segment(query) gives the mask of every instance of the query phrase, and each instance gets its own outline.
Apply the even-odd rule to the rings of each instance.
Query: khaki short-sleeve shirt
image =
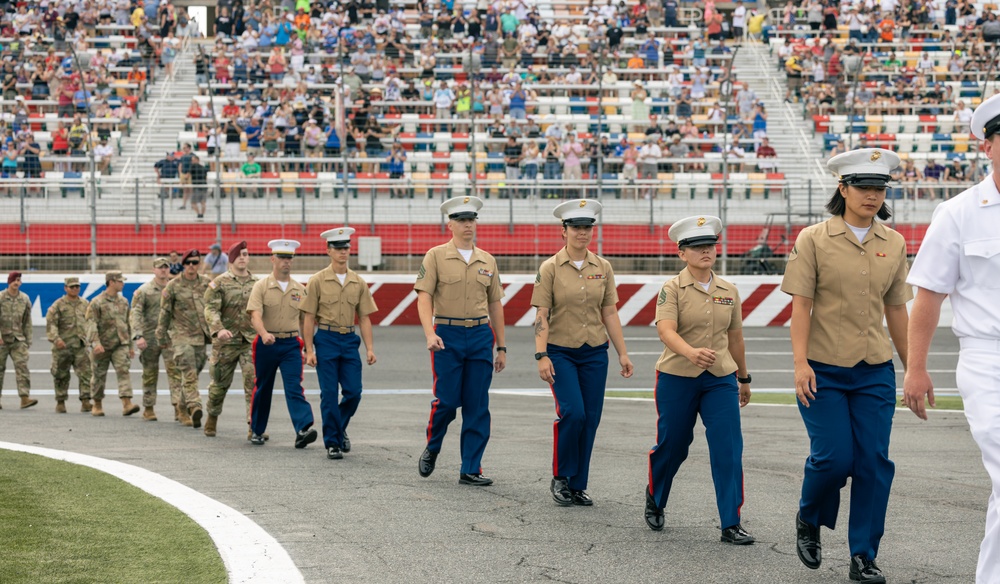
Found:
[[[656,321],[666,320],[677,322],[677,334],[693,348],[709,348],[716,351],[716,361],[707,371],[717,377],[733,374],[739,368],[729,351],[729,331],[742,329],[742,311],[739,293],[733,284],[712,273],[712,281],[707,292],[685,267],[679,275],[664,284],[657,298]],[[665,347],[656,365],[657,371],[685,377],[697,377],[705,371],[692,363],[685,357]]]
[[[574,349],[586,344],[595,347],[607,342],[608,338],[602,315],[603,308],[617,304],[618,298],[613,271],[607,260],[589,251],[579,270],[569,256],[565,247],[560,252],[543,262],[537,273],[531,300],[534,307],[550,309],[548,343]]]
[[[899,233],[875,221],[863,242],[859,242],[842,217],[838,216],[802,230],[789,257],[781,288],[787,294],[811,298],[813,302],[807,358],[829,365],[851,367],[862,361],[871,364],[884,363],[892,358],[892,347],[883,323],[884,307],[888,305],[901,305],[913,298],[912,288],[906,283],[908,269],[905,240]]]
[[[285,333],[299,330],[300,309],[306,298],[306,288],[293,279],[289,280],[286,290],[282,290],[277,280],[272,274],[256,282],[251,292],[246,309],[248,313],[254,311],[261,311],[263,324],[266,330],[271,333]]]
[[[431,294],[433,302],[434,315],[447,318],[481,318],[488,315],[488,305],[502,299],[504,294],[500,279],[496,261],[493,256],[476,247],[467,264],[452,240],[428,251],[423,260],[413,290]]]
[[[357,273],[348,269],[343,285],[331,266],[311,276],[307,285],[307,296],[301,308],[303,312],[316,315],[317,323],[337,327],[349,327],[354,325],[356,316],[363,317],[376,312],[377,308],[367,284]]]

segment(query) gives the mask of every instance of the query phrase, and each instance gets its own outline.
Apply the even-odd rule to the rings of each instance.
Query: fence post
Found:
[[[166,200],[165,193],[169,196],[170,190],[163,191],[165,189],[160,188],[159,198],[160,202],[160,232],[163,233],[165,232],[165,210]]]
[[[651,235],[655,232],[654,209],[654,198],[651,193],[649,200],[650,219],[649,228],[649,232]]]
[[[813,195],[812,180],[811,178],[807,180],[807,198],[809,218],[811,222],[813,211],[813,201],[812,203]]]
[[[300,197],[301,201],[301,233],[304,234],[307,232],[306,217],[306,196],[304,190],[303,190]]]
[[[25,201],[26,192],[25,187],[22,185],[20,189],[20,200],[19,204],[20,210],[20,233],[26,233]]]
[[[508,193],[509,211],[509,218],[508,233],[513,234],[515,229],[514,220],[514,213],[513,204],[515,196],[517,191],[515,186],[515,189]]]
[[[139,200],[140,196],[139,187],[139,180],[137,177],[135,180],[134,194],[135,204],[135,233],[139,234],[141,229],[140,224],[140,204]]]
[[[375,206],[376,200],[374,188],[373,188],[370,207],[370,235],[373,235],[375,232]]]

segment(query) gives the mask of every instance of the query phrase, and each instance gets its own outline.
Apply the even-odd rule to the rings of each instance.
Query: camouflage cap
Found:
[[[159,257],[154,259],[152,264],[153,268],[168,267],[170,266],[170,262],[167,258],[163,257]]]
[[[64,285],[67,286],[78,286],[80,285],[80,281],[78,277],[66,277],[64,280]]]
[[[110,271],[106,273],[106,282],[115,281],[120,281],[124,282],[126,279],[123,275],[121,271]]]

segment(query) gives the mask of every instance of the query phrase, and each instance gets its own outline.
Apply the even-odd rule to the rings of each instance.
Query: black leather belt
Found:
[[[468,328],[485,324],[488,324],[490,318],[483,316],[485,317],[471,318],[459,318],[439,317],[435,317],[433,321],[435,325],[463,326]]]
[[[322,324],[318,324],[317,327],[318,329],[342,334],[350,334],[354,332],[355,328],[354,326],[344,327]]]
[[[273,335],[276,338],[284,339],[287,338],[295,338],[299,336],[299,331],[281,332],[276,332],[268,331],[268,333]]]

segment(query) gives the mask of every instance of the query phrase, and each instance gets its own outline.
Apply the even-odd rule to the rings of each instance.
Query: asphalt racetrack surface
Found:
[[[0,418],[0,440],[90,454],[137,465],[183,483],[246,514],[284,545],[308,582],[563,582],[782,583],[847,581],[849,553],[846,540],[850,484],[843,491],[838,530],[823,530],[824,562],[818,571],[809,571],[796,559],[794,522],[808,440],[796,407],[751,405],[743,410],[745,489],[742,523],[758,540],[754,546],[736,547],[719,543],[719,522],[703,430],[699,422],[688,460],[677,475],[666,511],[666,529],[650,532],[643,519],[646,455],[655,438],[656,411],[649,399],[607,399],[594,453],[589,491],[596,503],[592,508],[556,506],[549,493],[554,407],[547,387],[537,378],[531,329],[507,328],[508,370],[494,376],[491,399],[492,437],[484,457],[484,473],[496,480],[493,486],[480,488],[458,485],[460,417],[451,426],[434,474],[426,479],[417,475],[417,459],[424,446],[431,387],[430,364],[419,327],[375,328],[375,348],[379,363],[364,370],[365,399],[349,428],[353,449],[342,461],[328,461],[320,441],[303,450],[293,449],[293,431],[281,395],[274,398],[267,445],[258,448],[247,442],[241,390],[230,392],[216,439],[173,422],[163,373],[155,423],[121,415],[111,371],[103,419],[80,413],[73,379],[68,414],[55,414],[48,344],[38,326],[31,356],[33,395],[41,401],[34,409],[18,410],[12,364],[8,360]],[[878,563],[891,582],[973,583],[990,485],[962,412],[936,412],[924,423],[906,410],[896,410],[891,447],[896,473]],[[788,391],[793,382],[787,329],[746,329],[745,333],[755,392]],[[632,380],[619,377],[613,349],[608,389],[652,389],[655,362],[662,348],[653,328],[630,327],[625,336],[637,371]],[[953,392],[958,343],[948,329],[939,329],[928,365],[939,389]],[[305,369],[305,388],[319,427],[319,398],[315,370]],[[131,372],[137,402],[141,396],[140,366],[135,359]],[[208,385],[207,370],[199,380],[203,395]]]

